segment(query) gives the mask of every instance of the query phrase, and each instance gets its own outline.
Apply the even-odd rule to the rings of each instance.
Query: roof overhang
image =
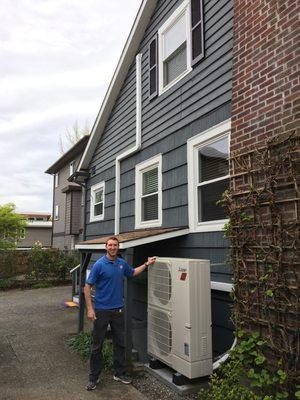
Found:
[[[81,186],[77,185],[70,185],[72,184],[68,185],[61,190],[62,193],[68,193],[74,191],[80,191],[82,190]]]
[[[75,171],[68,179],[69,182],[72,182],[77,183],[81,185],[84,184],[89,177],[89,172],[84,170],[80,170],[82,171]]]
[[[148,244],[181,236],[189,234],[189,228],[180,228],[163,228],[151,229],[139,230],[131,232],[122,233],[116,236],[119,241],[119,249],[125,249],[143,245]],[[104,250],[106,241],[111,235],[107,235],[109,236],[104,236],[97,239],[89,240],[78,244],[74,247],[79,250]]]
[[[96,149],[96,147],[103,132],[115,102],[118,96],[129,69],[139,48],[142,38],[156,6],[158,0],[143,0],[136,17],[133,25],[124,47],[120,58],[104,99],[99,112],[93,126],[89,140],[82,157],[79,165],[78,170],[82,170],[88,169],[91,159]]]
[[[84,150],[87,144],[89,137],[89,135],[85,135],[74,145],[65,153],[52,165],[44,172],[52,175],[58,172],[66,165],[70,162],[74,160],[79,154],[83,153]]]

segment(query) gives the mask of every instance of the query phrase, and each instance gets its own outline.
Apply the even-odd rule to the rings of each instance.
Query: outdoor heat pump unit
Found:
[[[210,375],[213,367],[212,356],[211,308],[210,260],[174,258],[159,258],[148,270],[148,351],[149,355],[161,361],[179,373],[190,379]]]

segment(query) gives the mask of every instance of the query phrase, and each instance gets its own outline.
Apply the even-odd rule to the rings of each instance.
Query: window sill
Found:
[[[164,87],[161,85],[159,89],[159,95],[161,95],[171,88],[173,86],[176,84],[188,74],[194,69],[191,67],[190,66],[187,70],[182,73],[174,80]]]
[[[154,221],[140,222],[136,222],[135,227],[135,229],[143,229],[155,227],[160,227],[162,224],[162,222],[158,220],[152,220]]]
[[[229,219],[226,219],[222,220],[212,221],[199,223],[193,227],[192,226],[190,231],[191,233],[204,232],[214,232],[223,231],[224,229],[224,225],[229,222]]]
[[[90,220],[90,222],[95,222],[100,221],[104,219],[104,215],[100,215],[100,216],[91,217]]]

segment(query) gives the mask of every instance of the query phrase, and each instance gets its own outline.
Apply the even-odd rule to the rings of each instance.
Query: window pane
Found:
[[[98,215],[102,215],[103,213],[103,203],[100,203],[94,206],[94,216]]]
[[[186,41],[181,47],[164,62],[164,87],[175,79],[183,72],[187,69],[187,62],[186,45]]]
[[[228,137],[227,137],[203,147],[199,151],[199,183],[210,180],[220,177],[225,176],[229,174],[228,151]]]
[[[142,199],[142,221],[158,220],[158,194],[156,194],[143,198]]]
[[[167,58],[179,47],[186,41],[186,23],[185,14],[183,14],[163,35],[163,61]]]
[[[143,173],[143,190],[142,194],[145,195],[158,191],[158,168],[155,168],[151,170]]]
[[[99,203],[103,201],[103,190],[98,190],[100,191],[95,192],[95,204]]]
[[[224,180],[217,182],[212,183],[204,186],[198,187],[198,222],[226,219],[226,213],[224,208],[216,204],[222,197],[223,192],[229,187],[229,179],[224,179]]]

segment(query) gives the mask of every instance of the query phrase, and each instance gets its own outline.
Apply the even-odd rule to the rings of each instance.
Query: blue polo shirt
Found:
[[[96,289],[94,307],[96,309],[107,309],[120,308],[124,306],[123,280],[124,276],[128,277],[132,277],[135,270],[122,259],[118,258],[114,261],[109,260],[107,256],[103,256],[94,264],[87,280],[86,283],[90,285],[95,285]]]

